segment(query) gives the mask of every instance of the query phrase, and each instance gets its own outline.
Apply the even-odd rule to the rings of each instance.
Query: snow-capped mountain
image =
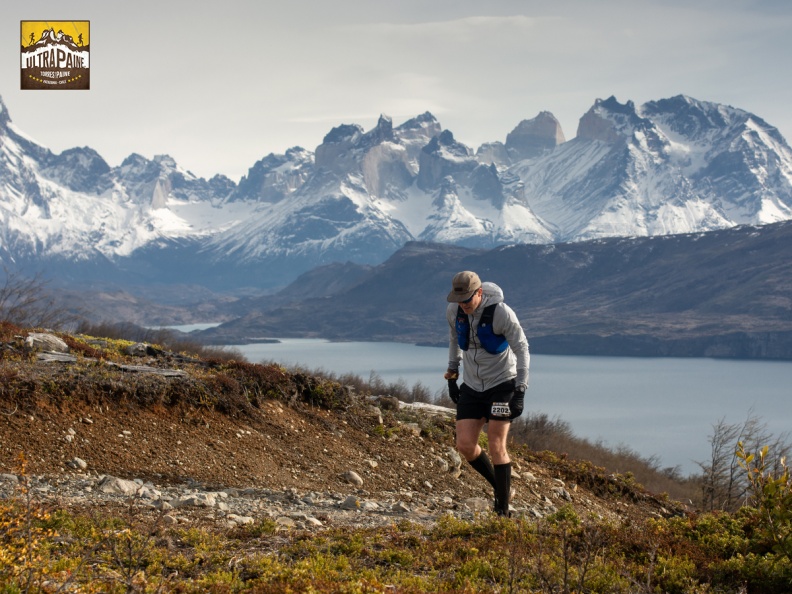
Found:
[[[615,236],[645,236],[695,232],[792,219],[792,151],[777,130],[759,118],[740,109],[680,96],[639,105],[599,99],[581,119],[575,138],[567,141],[556,118],[548,111],[519,123],[503,142],[486,143],[475,151],[457,140],[428,112],[395,126],[386,115],[369,132],[352,123],[333,128],[313,152],[296,146],[282,155],[271,154],[258,161],[238,183],[220,175],[206,181],[181,168],[167,155],[150,160],[133,153],[119,167],[111,167],[93,150],[85,146],[54,154],[17,130],[0,100],[0,260],[7,266],[43,268],[81,278],[114,276],[129,282],[189,282],[213,286],[280,286],[314,266],[334,261],[378,264],[411,239],[483,248],[516,243],[549,243]]]
[[[555,230],[554,240],[577,240],[611,236],[650,236],[714,230],[742,224],[764,224],[792,218],[792,151],[776,129],[750,113],[734,108],[679,96],[635,107],[631,102],[621,105],[613,98],[598,102],[581,118],[576,137],[539,157],[516,163],[510,168],[523,182],[533,211]]]

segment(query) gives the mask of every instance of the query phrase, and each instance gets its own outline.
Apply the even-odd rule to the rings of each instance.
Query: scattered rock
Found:
[[[226,516],[226,520],[232,525],[234,526],[252,524],[255,522],[255,518],[248,516],[241,516],[234,514],[230,514]]]
[[[77,470],[82,470],[80,471],[86,470],[88,465],[84,460],[78,457],[74,457],[74,458],[67,462],[67,466]]]
[[[464,502],[463,502],[466,507],[472,511],[477,512],[481,512],[491,510],[493,505],[493,501],[491,500],[478,497],[464,499]]]
[[[46,333],[30,333],[24,341],[25,346],[32,350],[48,351],[54,353],[69,353],[69,347],[63,340],[52,334]]]
[[[362,487],[364,483],[363,479],[355,472],[351,470],[349,470],[342,475],[342,478],[346,481],[358,487]]]
[[[383,424],[382,412],[379,407],[373,405],[369,405],[368,410],[369,415],[374,418],[377,424],[379,425]]]
[[[139,357],[144,357],[148,355],[148,345],[144,343],[136,343],[125,348],[124,350],[127,355]]]
[[[101,479],[97,486],[102,493],[123,495],[128,496],[132,496],[136,494],[140,488],[139,484],[133,481],[122,479],[108,475]]]
[[[448,451],[448,455],[451,461],[452,467],[456,469],[461,469],[462,461],[461,457],[456,449],[450,448]]]
[[[356,510],[360,508],[360,502],[357,497],[353,496],[348,496],[340,505],[341,509],[350,510]]]
[[[296,522],[292,518],[284,516],[280,516],[275,519],[275,523],[282,528],[296,528]]]
[[[400,402],[398,398],[391,396],[377,396],[376,400],[382,410],[397,411],[400,409]]]
[[[405,423],[401,426],[405,429],[404,430],[411,434],[415,436],[420,436],[421,432],[421,428],[419,424],[410,422],[411,423]]]
[[[566,489],[562,487],[553,487],[552,491],[555,495],[557,497],[566,501],[572,501],[572,497],[570,493]]]

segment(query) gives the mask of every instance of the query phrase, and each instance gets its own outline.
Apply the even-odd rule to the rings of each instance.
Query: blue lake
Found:
[[[710,455],[709,440],[713,425],[722,419],[729,423],[742,423],[751,414],[766,423],[768,432],[778,436],[789,431],[792,418],[792,362],[743,361],[694,358],[634,358],[534,355],[531,359],[530,385],[526,398],[527,410],[561,419],[569,424],[576,435],[612,447],[625,446],[645,457],[656,456],[662,466],[679,466],[684,475],[699,471],[696,461],[706,461]],[[395,343],[335,342],[316,339],[282,339],[278,344],[235,345],[251,362],[269,361],[340,374],[351,373],[368,379],[373,372],[386,383],[401,382],[410,387],[419,382],[433,394],[440,394],[446,385],[442,377],[447,361],[447,349]]]

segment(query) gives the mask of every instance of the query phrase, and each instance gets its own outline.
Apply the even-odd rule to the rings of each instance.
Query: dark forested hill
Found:
[[[515,245],[486,251],[412,242],[377,267],[336,266],[315,269],[274,297],[250,303],[247,315],[204,334],[208,340],[231,343],[260,337],[315,336],[342,340],[403,341],[444,345],[448,332],[443,313],[452,275],[463,268],[477,271],[483,280],[495,282],[504,289],[507,302],[518,312],[534,352],[565,354],[680,356],[792,359],[792,223],[787,222],[758,227],[748,226],[715,232],[644,238],[610,239],[551,245]]]

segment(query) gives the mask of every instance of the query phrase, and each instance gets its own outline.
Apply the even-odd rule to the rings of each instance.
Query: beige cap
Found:
[[[453,290],[448,294],[447,301],[459,303],[467,300],[473,295],[475,291],[481,287],[481,282],[478,275],[474,272],[470,271],[463,271],[458,273],[453,277],[452,284]]]

